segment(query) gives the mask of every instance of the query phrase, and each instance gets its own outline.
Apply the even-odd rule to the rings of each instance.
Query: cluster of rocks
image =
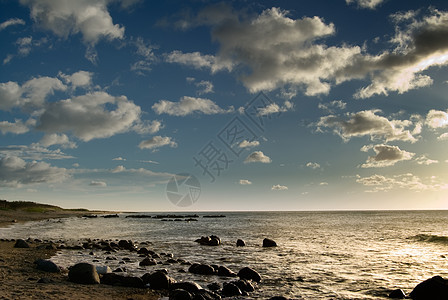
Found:
[[[444,300],[448,299],[448,279],[445,279],[440,276],[435,276],[418,284],[407,297],[404,291],[400,289],[393,290],[389,295],[389,298],[398,299],[405,299],[409,298],[415,300],[429,300],[427,299],[436,300]]]
[[[211,246],[218,246],[221,244],[221,240],[218,236],[213,235],[209,236],[204,236],[194,241],[202,245]],[[277,247],[277,243],[273,240],[265,237],[262,243],[262,247]],[[246,246],[245,240],[239,239],[235,242],[237,247],[242,247]]]

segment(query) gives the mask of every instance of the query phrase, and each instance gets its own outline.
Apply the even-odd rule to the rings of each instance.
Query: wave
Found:
[[[448,246],[448,236],[443,236],[427,234],[419,234],[410,238],[418,241],[425,242],[438,243],[447,244]]]

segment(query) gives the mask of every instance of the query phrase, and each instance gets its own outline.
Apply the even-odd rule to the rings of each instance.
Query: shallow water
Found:
[[[0,238],[34,238],[71,241],[75,243],[81,239],[130,239],[134,241],[150,241],[149,248],[157,252],[171,252],[177,257],[193,262],[223,265],[236,271],[245,266],[250,266],[260,273],[264,279],[252,295],[254,299],[280,295],[295,299],[378,299],[392,289],[401,288],[408,292],[418,283],[435,275],[448,276],[448,211],[369,211],[365,212],[251,212],[225,213],[226,218],[199,218],[197,222],[163,222],[158,219],[138,219],[121,217],[112,219],[99,218],[93,219],[73,218],[61,220],[52,220],[22,224],[0,230]],[[169,269],[170,275],[178,280],[192,279],[204,286],[212,282],[222,282],[222,278],[179,273],[179,269],[188,269],[178,264],[139,268],[137,255],[127,252],[110,255],[99,253],[89,255],[90,250],[80,251],[66,250],[52,259],[59,264],[66,267],[76,262],[98,260],[97,265],[108,265],[113,269],[119,266],[125,266],[129,274],[140,275],[152,270],[163,268]],[[201,246],[193,241],[199,237],[212,234],[218,235],[223,242],[223,246],[213,247]],[[267,249],[260,246],[264,237],[273,238],[280,247]],[[237,238],[245,239],[247,247],[235,247]],[[131,260],[125,264],[119,263],[124,256]],[[107,261],[106,256],[115,256],[117,260]]]

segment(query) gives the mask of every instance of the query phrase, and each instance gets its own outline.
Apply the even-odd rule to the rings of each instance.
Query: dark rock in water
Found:
[[[124,272],[126,272],[126,268],[122,268],[120,267],[112,271],[115,273]]]
[[[187,291],[182,289],[177,289],[172,291],[171,291],[169,295],[169,300],[192,300],[193,298],[191,294]]]
[[[208,237],[202,237],[199,239],[195,240],[195,242],[197,242],[201,244],[202,245],[213,246],[217,246],[221,244],[221,242],[220,238],[214,235],[212,235]]]
[[[212,266],[203,264],[194,264],[190,266],[189,271],[190,273],[202,275],[212,275],[216,274],[216,272],[214,268]]]
[[[148,258],[146,258],[139,263],[139,266],[148,266],[157,265],[157,262],[153,259],[146,257]]]
[[[156,272],[151,274],[147,273],[142,276],[142,279],[145,284],[149,284],[149,287],[152,289],[162,290],[163,289],[169,289],[171,285],[175,283],[176,281],[165,273],[166,272],[157,271]]]
[[[14,247],[15,248],[30,248],[29,244],[24,240],[22,239],[18,239],[15,244]]]
[[[402,289],[398,289],[394,290],[390,293],[388,297],[390,298],[399,299],[405,299],[406,297],[406,295]]]
[[[171,284],[170,289],[173,290],[180,289],[188,291],[190,294],[194,294],[198,292],[198,291],[202,289],[202,287],[198,284],[194,282],[179,282]]]
[[[217,291],[221,289],[221,285],[217,282],[213,282],[213,283],[207,285],[207,288],[212,291]]]
[[[69,281],[77,283],[86,284],[99,284],[100,282],[99,276],[94,265],[86,263],[79,263],[71,267],[68,275],[69,279]]]
[[[226,267],[224,266],[219,266],[217,271],[217,275],[219,276],[228,277],[236,277],[237,275],[237,274]]]
[[[255,291],[255,289],[251,282],[247,280],[243,279],[241,279],[239,280],[231,282],[240,288],[239,289],[243,292],[251,292]]]
[[[247,246],[246,245],[246,244],[244,240],[240,239],[238,239],[236,243],[236,246],[241,247]]]
[[[130,250],[135,250],[135,247],[132,241],[121,240],[118,242],[118,246],[123,249]]]
[[[227,216],[223,215],[204,215],[203,218],[224,218]]]
[[[238,286],[232,283],[225,283],[223,287],[222,294],[227,297],[237,296],[242,295],[242,293]]]
[[[150,252],[147,248],[144,247],[140,248],[137,252],[137,254],[149,254]]]
[[[276,247],[277,245],[275,241],[271,239],[265,238],[263,241],[263,247]]]
[[[37,269],[47,272],[58,273],[60,272],[60,268],[53,262],[49,260],[39,259],[34,262],[36,265]]]
[[[429,299],[434,300],[444,300],[448,299],[448,281],[439,276],[435,276],[422,282],[417,285],[409,295],[411,299],[418,300],[425,300]]]
[[[282,296],[276,296],[269,298],[269,300],[288,300],[288,299]]]
[[[222,297],[218,294],[214,292],[205,290],[206,289],[201,289],[196,292],[193,299],[196,300],[220,300],[221,298]]]
[[[145,285],[142,279],[137,277],[129,277],[120,275],[113,273],[106,273],[108,274],[104,274],[101,278],[101,283],[103,284],[117,286],[131,287],[138,288],[144,288]]]
[[[103,218],[119,218],[119,215],[117,214],[114,214],[110,215],[104,215]]]
[[[237,275],[242,279],[246,279],[256,281],[254,282],[259,282],[261,281],[261,277],[259,273],[252,269],[248,267],[244,267],[239,271]]]
[[[43,277],[45,278],[41,278],[36,282],[39,283],[43,283],[45,284],[54,283],[54,280],[50,279],[51,278],[47,278]]]

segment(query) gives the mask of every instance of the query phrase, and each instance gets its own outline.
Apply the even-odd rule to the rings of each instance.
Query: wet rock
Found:
[[[247,246],[246,245],[246,244],[244,240],[240,239],[238,239],[236,243],[236,246],[241,247]]]
[[[170,288],[171,290],[182,289],[187,291],[191,294],[195,294],[196,293],[203,288],[198,284],[194,282],[178,282],[176,283],[171,284]]]
[[[86,263],[79,263],[71,267],[68,275],[69,279],[69,281],[77,283],[86,284],[99,284],[100,282],[99,276],[94,265]]]
[[[199,289],[195,294],[193,299],[196,300],[220,300],[221,298],[222,297],[218,294],[214,292],[205,290],[206,289]]]
[[[417,285],[409,295],[411,299],[418,300],[424,300],[428,299],[435,300],[439,300],[448,299],[448,281],[439,276],[435,276],[422,282]]]
[[[225,283],[222,290],[222,294],[227,297],[239,296],[243,294],[239,288],[239,287],[232,283]]]
[[[389,298],[400,299],[405,299],[406,297],[406,295],[402,289],[395,289],[397,290],[393,290],[388,296]]]
[[[133,250],[135,249],[134,245],[132,241],[122,240],[121,239],[118,243],[118,246],[123,249],[129,250]]]
[[[202,237],[199,239],[195,240],[195,242],[197,242],[202,245],[213,246],[217,246],[221,244],[221,242],[220,238],[214,235],[212,235],[208,237]]]
[[[241,279],[239,280],[231,282],[240,288],[239,289],[243,292],[245,292],[249,293],[255,291],[255,289],[251,282],[247,280],[243,279]]]
[[[126,276],[119,275],[115,273],[108,273],[103,275],[101,279],[101,283],[104,284],[116,286],[132,287],[137,288],[143,288],[146,286],[141,278],[129,276],[130,277]]]
[[[142,276],[142,279],[145,284],[149,284],[150,289],[155,289],[159,290],[164,289],[169,289],[171,285],[175,283],[176,281],[165,273],[160,271],[151,274],[147,273]]]
[[[49,260],[39,259],[34,262],[36,265],[37,269],[47,272],[58,273],[60,272],[60,268],[53,262]]]
[[[269,300],[288,300],[288,299],[282,296],[276,296],[269,298]]]
[[[217,291],[221,289],[221,285],[217,282],[213,282],[213,283],[207,285],[207,288],[212,291]]]
[[[15,244],[14,247],[15,248],[30,248],[29,244],[24,240],[22,239],[18,239]]]
[[[193,298],[191,294],[187,291],[182,289],[177,289],[172,291],[171,291],[169,296],[169,300],[192,300]]]
[[[228,277],[236,277],[237,275],[237,274],[226,267],[224,266],[219,266],[217,271],[217,275],[219,276]]]
[[[246,279],[256,281],[254,282],[259,282],[261,281],[261,277],[259,273],[252,269],[248,267],[244,267],[239,271],[237,275],[242,279]]]
[[[265,238],[263,241],[263,247],[276,247],[277,245],[275,241],[271,239]]]
[[[45,284],[54,283],[54,280],[53,280],[49,278],[43,277],[45,278],[40,278],[37,282],[37,283],[41,283]]]
[[[157,265],[157,262],[153,259],[146,257],[148,258],[146,258],[139,263],[139,266],[148,266]]]
[[[190,273],[202,275],[213,275],[217,273],[215,269],[212,266],[204,264],[194,264],[190,266],[189,271]]]
[[[147,248],[144,247],[140,248],[137,252],[137,254],[149,254],[150,252]]]

